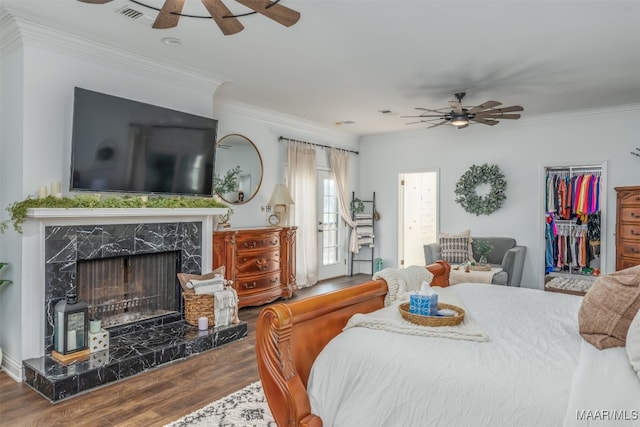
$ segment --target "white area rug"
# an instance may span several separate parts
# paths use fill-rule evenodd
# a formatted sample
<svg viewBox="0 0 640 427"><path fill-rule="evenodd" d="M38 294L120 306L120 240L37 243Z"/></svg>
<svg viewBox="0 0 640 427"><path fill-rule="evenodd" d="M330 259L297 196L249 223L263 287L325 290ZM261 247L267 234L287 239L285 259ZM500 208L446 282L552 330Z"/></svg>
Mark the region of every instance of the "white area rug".
<svg viewBox="0 0 640 427"><path fill-rule="evenodd" d="M165 426L166 427L242 427L246 426L257 427L277 427L269 409L260 382L258 381L244 388L208 405L203 408Z"/></svg>
<svg viewBox="0 0 640 427"><path fill-rule="evenodd" d="M588 291L595 281L595 278L569 278L557 277L546 283L545 286L554 288L561 289L576 291Z"/></svg>

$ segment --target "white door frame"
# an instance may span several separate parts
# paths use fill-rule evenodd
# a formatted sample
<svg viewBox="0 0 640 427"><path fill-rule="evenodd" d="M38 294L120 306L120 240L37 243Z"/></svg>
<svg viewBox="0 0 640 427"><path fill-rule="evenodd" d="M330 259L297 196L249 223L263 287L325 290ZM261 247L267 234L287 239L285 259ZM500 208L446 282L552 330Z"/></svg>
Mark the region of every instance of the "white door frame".
<svg viewBox="0 0 640 427"><path fill-rule="evenodd" d="M439 228L440 217L439 210L439 180L440 176L439 169L430 169L424 170L399 171L398 176L398 244L397 251L398 255L397 264L399 268L405 267L411 264L424 265L424 255L422 245L435 242ZM435 174L433 184L434 189L420 189L420 201L417 205L413 204L412 210L419 209L418 217L411 220L412 224L406 224L408 202L406 199L407 188L404 184L404 181L409 178L408 175L423 175L423 179L427 179L427 174ZM407 249L406 247L409 243L405 235L416 236L422 236L432 228L431 234L433 234L431 241L421 241L416 245L414 237L412 245L413 247L411 255L407 254ZM424 223L423 216L425 209L433 209L435 217L434 221L430 223ZM418 230L414 229L417 224ZM429 194L432 190L434 193Z"/></svg>

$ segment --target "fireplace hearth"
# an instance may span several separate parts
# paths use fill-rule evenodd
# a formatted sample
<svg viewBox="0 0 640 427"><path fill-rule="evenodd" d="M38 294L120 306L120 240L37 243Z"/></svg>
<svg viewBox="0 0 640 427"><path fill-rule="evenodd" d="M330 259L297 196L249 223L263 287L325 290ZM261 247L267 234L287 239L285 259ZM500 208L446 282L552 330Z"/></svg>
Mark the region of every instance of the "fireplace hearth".
<svg viewBox="0 0 640 427"><path fill-rule="evenodd" d="M33 303L44 327L31 326L33 316L26 318L28 330L39 331L40 355L32 335L26 334L30 357L23 359L21 377L27 384L49 400L55 402L163 365L198 354L246 336L247 322L200 331L184 322L182 300L176 272L198 274L211 268L211 233L215 226L211 216L222 213L211 209L202 210L184 209L81 210L81 215L74 211L40 209L29 213L30 220L24 226L28 253L43 254L45 258L32 257L26 263L28 272L36 271L36 275L26 275L25 291L36 298ZM91 304L91 313L104 321L103 326L109 333L109 349L90 354L90 358L64 365L51 358L53 335L52 307L72 289L77 291L82 299ZM124 222L125 217L134 220L153 216L152 222ZM38 276L38 265L42 268L39 282L30 279ZM168 218L168 222L154 222L159 218ZM95 224L95 219L103 219L103 224ZM195 221L183 221L193 217Z"/></svg>

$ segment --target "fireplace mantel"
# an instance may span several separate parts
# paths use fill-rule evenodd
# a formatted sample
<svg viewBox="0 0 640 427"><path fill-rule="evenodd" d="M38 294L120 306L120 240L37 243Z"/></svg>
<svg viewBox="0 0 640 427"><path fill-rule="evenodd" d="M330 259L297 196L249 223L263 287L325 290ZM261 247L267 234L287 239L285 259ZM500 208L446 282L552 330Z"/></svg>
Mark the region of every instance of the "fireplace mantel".
<svg viewBox="0 0 640 427"><path fill-rule="evenodd" d="M197 217L212 217L227 214L228 208L99 208L95 209L85 208L33 208L27 210L27 218L40 219L65 219L70 218L74 219L89 218L116 218L121 219L146 217L150 218Z"/></svg>
<svg viewBox="0 0 640 427"><path fill-rule="evenodd" d="M228 212L228 208L99 208L95 209L81 208L34 208L27 211L27 218L23 224L22 243L22 321L23 329L22 336L23 360L45 355L43 346L45 331L44 305L45 297L44 291L45 273L45 235L46 227L64 226L111 225L138 223L166 223L201 222L202 238L201 265L202 271L210 271L212 260L212 236L218 221L218 217Z"/></svg>

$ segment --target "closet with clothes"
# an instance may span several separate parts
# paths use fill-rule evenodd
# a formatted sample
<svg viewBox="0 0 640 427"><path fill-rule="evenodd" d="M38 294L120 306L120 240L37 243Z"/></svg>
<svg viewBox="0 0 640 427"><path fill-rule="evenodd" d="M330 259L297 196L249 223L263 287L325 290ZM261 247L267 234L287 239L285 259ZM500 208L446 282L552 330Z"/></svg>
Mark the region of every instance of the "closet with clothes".
<svg viewBox="0 0 640 427"><path fill-rule="evenodd" d="M597 276L601 274L605 234L602 232L605 189L602 165L585 165L583 166L558 166L545 168L545 274L552 276Z"/></svg>

